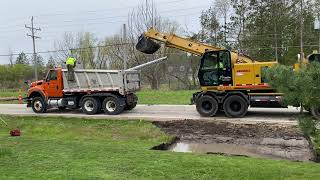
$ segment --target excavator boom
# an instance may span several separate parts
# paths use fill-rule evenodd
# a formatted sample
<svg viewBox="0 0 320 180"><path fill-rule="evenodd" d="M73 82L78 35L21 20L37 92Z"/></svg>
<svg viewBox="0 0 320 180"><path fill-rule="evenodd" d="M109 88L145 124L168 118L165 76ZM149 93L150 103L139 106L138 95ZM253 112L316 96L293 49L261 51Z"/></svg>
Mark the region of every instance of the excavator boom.
<svg viewBox="0 0 320 180"><path fill-rule="evenodd" d="M146 32L141 36L137 45L137 49L142 52L149 54L150 53L152 54L156 52L156 51L161 47L154 44L158 44L152 40L155 40L164 43L166 47L174 48L200 56L204 54L207 51L213 51L222 50L221 48L217 48L212 46L196 42L194 42L188 39L174 35L176 34L161 33L152 28L150 30Z"/></svg>
<svg viewBox="0 0 320 180"><path fill-rule="evenodd" d="M152 54L156 52L160 47L160 45L154 41L157 41L165 44L166 47L174 48L177 49L190 53L200 56L202 56L205 52L210 51L218 51L225 50L225 49L218 47L202 43L196 42L193 41L186 38L181 37L174 34L168 33L162 33L157 31L153 28L151 28L140 36L139 41L136 46L136 49L144 53L148 54ZM249 63L253 62L249 57L245 56L240 56L235 52L231 52L231 58L233 63L236 63L236 61L242 63Z"/></svg>

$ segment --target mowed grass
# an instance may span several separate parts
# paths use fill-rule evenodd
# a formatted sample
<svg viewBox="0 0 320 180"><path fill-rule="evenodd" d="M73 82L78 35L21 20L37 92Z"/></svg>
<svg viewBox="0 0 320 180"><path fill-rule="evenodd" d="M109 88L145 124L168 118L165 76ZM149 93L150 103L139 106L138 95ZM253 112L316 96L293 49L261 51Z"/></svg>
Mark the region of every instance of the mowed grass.
<svg viewBox="0 0 320 180"><path fill-rule="evenodd" d="M12 91L0 91L0 98L3 97L19 97L17 96L22 95L24 98L26 96L26 92L22 91L21 92L17 91L18 92Z"/></svg>
<svg viewBox="0 0 320 180"><path fill-rule="evenodd" d="M189 105L191 102L192 94L198 91L194 90L179 90L175 91L157 90L143 90L136 93L139 99L139 104L145 104L156 105L160 104L179 105Z"/></svg>
<svg viewBox="0 0 320 180"><path fill-rule="evenodd" d="M8 127L0 127L0 179L320 179L320 164L308 163L238 157L229 157L218 155L179 153L149 150L153 146L168 141L172 138L162 132L150 123L142 121L122 121L67 118L21 117L6 117L2 118L8 122ZM22 137L8 137L9 129L19 127L22 131Z"/></svg>

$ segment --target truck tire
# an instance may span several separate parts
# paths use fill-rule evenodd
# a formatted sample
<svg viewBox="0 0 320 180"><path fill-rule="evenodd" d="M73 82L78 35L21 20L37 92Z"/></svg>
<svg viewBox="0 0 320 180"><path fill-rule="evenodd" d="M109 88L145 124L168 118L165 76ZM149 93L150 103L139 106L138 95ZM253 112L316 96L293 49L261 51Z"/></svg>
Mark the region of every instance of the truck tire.
<svg viewBox="0 0 320 180"><path fill-rule="evenodd" d="M93 115L97 113L101 108L101 104L99 99L92 97L85 97L82 101L81 107L83 112L89 115Z"/></svg>
<svg viewBox="0 0 320 180"><path fill-rule="evenodd" d="M135 108L137 104L137 102L134 102L134 103L130 105L126 105L124 109L125 110L131 110Z"/></svg>
<svg viewBox="0 0 320 180"><path fill-rule="evenodd" d="M105 114L112 115L117 115L123 112L125 107L126 106L121 106L121 100L119 98L113 97L109 96L111 97L106 97L103 102L102 108L105 113Z"/></svg>
<svg viewBox="0 0 320 180"><path fill-rule="evenodd" d="M215 116L219 108L217 100L211 96L207 95L204 95L197 100L196 104L196 108L199 114L204 117L211 117Z"/></svg>
<svg viewBox="0 0 320 180"><path fill-rule="evenodd" d="M236 95L229 96L231 97L226 98L223 104L223 108L226 116L232 118L241 118L245 116L247 114L248 110L248 104L244 98L240 96Z"/></svg>
<svg viewBox="0 0 320 180"><path fill-rule="evenodd" d="M32 108L35 113L45 113L47 110L47 105L42 97L37 97L33 98L33 99L31 103Z"/></svg>

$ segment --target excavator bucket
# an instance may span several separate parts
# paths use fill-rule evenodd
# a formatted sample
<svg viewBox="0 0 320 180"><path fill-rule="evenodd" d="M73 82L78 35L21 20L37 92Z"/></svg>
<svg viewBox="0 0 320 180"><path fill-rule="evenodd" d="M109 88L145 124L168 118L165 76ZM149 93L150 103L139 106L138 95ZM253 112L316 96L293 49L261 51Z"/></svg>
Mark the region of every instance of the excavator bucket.
<svg viewBox="0 0 320 180"><path fill-rule="evenodd" d="M160 45L152 40L146 37L144 36L146 35L141 35L139 38L139 40L137 44L136 43L136 48L137 50L146 54L152 54L156 52L160 47Z"/></svg>

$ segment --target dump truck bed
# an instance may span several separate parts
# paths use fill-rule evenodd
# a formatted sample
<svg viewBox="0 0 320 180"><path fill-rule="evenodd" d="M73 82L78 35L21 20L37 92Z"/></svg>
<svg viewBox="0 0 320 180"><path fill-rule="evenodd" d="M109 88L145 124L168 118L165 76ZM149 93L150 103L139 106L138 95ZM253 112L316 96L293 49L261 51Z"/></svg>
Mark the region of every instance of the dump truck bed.
<svg viewBox="0 0 320 180"><path fill-rule="evenodd" d="M68 78L68 71L65 69L63 69L63 80L64 88L63 93L86 92L101 92L116 91L123 95L127 94L132 93L140 89L140 75L139 71L133 70L126 71L120 70L75 70L74 75L75 73L75 81L68 81L67 76Z"/></svg>

